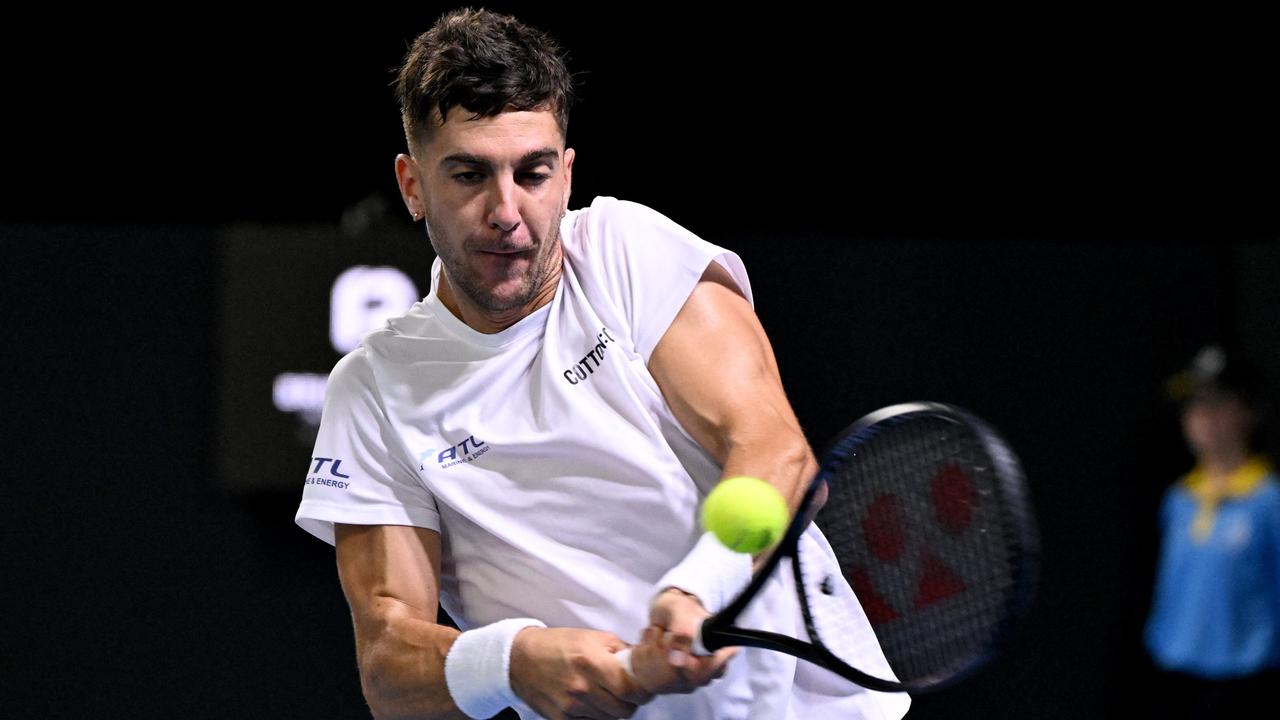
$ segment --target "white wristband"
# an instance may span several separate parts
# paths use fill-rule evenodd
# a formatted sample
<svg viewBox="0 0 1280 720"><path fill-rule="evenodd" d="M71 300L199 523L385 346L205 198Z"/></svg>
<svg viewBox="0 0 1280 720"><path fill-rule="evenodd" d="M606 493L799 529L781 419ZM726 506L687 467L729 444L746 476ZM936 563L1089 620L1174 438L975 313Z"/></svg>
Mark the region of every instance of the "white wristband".
<svg viewBox="0 0 1280 720"><path fill-rule="evenodd" d="M750 555L733 551L724 545L710 532L706 531L682 561L666 573L655 586L655 596L672 586L697 597L706 609L712 613L718 612L749 584L752 576L752 560Z"/></svg>
<svg viewBox="0 0 1280 720"><path fill-rule="evenodd" d="M516 635L526 627L547 627L536 619L517 618L504 620L461 633L455 640L445 659L445 679L450 694L454 702L463 713L472 718L487 719L519 701L510 684L510 652Z"/></svg>

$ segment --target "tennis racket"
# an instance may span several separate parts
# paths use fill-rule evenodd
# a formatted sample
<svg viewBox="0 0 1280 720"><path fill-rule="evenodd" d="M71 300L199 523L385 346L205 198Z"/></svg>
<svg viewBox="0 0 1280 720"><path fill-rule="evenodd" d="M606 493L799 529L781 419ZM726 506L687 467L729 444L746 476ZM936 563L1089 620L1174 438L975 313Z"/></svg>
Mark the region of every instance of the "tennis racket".
<svg viewBox="0 0 1280 720"><path fill-rule="evenodd" d="M1038 564L1038 540L1020 463L1003 439L982 420L955 406L925 402L889 406L859 419L832 442L786 533L747 586L727 607L705 620L693 646L699 654L728 646L750 646L786 653L820 666L866 688L883 691L923 691L950 684L978 670L997 652L1030 602ZM784 560L793 572L808 638L800 638L736 625L740 616ZM814 540L800 542L811 520L819 526L835 554L838 569ZM888 664L887 672L877 658L868 665L864 612ZM825 504L816 508L822 487L828 489ZM851 586L863 612L848 597ZM619 657L628 666L629 651Z"/></svg>

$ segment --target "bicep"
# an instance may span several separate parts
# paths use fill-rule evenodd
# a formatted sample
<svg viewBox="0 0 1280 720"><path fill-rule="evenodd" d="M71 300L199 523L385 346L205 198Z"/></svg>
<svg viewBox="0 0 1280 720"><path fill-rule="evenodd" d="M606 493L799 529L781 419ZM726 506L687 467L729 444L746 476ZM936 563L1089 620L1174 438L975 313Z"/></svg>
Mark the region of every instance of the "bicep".
<svg viewBox="0 0 1280 720"><path fill-rule="evenodd" d="M713 261L651 354L649 367L677 421L723 466L726 474L754 474L770 479L795 501L799 482L794 476L813 468L812 456L784 390L771 345L750 303L739 293L728 271Z"/></svg>

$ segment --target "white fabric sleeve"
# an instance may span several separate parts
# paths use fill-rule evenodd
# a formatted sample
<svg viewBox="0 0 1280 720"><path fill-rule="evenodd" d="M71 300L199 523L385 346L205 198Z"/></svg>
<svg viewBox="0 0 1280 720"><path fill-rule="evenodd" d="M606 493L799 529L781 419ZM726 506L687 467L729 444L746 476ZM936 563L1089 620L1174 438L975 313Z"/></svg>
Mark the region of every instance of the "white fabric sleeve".
<svg viewBox="0 0 1280 720"><path fill-rule="evenodd" d="M589 245L587 251L600 272L606 293L620 305L619 309L629 328L635 351L647 362L652 352L712 261L718 261L727 269L748 301L753 301L749 280L740 258L734 253L704 240L660 213L644 205L608 197L597 197L587 214Z"/></svg>
<svg viewBox="0 0 1280 720"><path fill-rule="evenodd" d="M434 498L422 484L380 402L372 370L361 346L337 363L328 380L321 422L313 454L308 464L301 503L295 519L299 526L326 542L334 543L334 523L369 525L405 525L440 531L440 519Z"/></svg>

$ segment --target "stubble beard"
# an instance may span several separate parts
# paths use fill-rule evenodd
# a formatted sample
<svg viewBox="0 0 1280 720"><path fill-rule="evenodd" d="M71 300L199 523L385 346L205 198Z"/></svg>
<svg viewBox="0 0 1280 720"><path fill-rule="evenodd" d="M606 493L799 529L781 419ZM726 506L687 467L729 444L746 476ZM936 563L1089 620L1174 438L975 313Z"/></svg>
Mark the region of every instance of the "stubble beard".
<svg viewBox="0 0 1280 720"><path fill-rule="evenodd" d="M559 222L553 222L547 237L537 247L537 254L527 274L522 278L523 284L515 294L499 298L465 260L467 249L455 254L451 251L442 254L439 247L435 248L452 287L485 313L495 315L509 312L530 304L543 288L559 260L559 254L555 251L560 242L560 231ZM431 231L428 223L428 234L430 239Z"/></svg>

